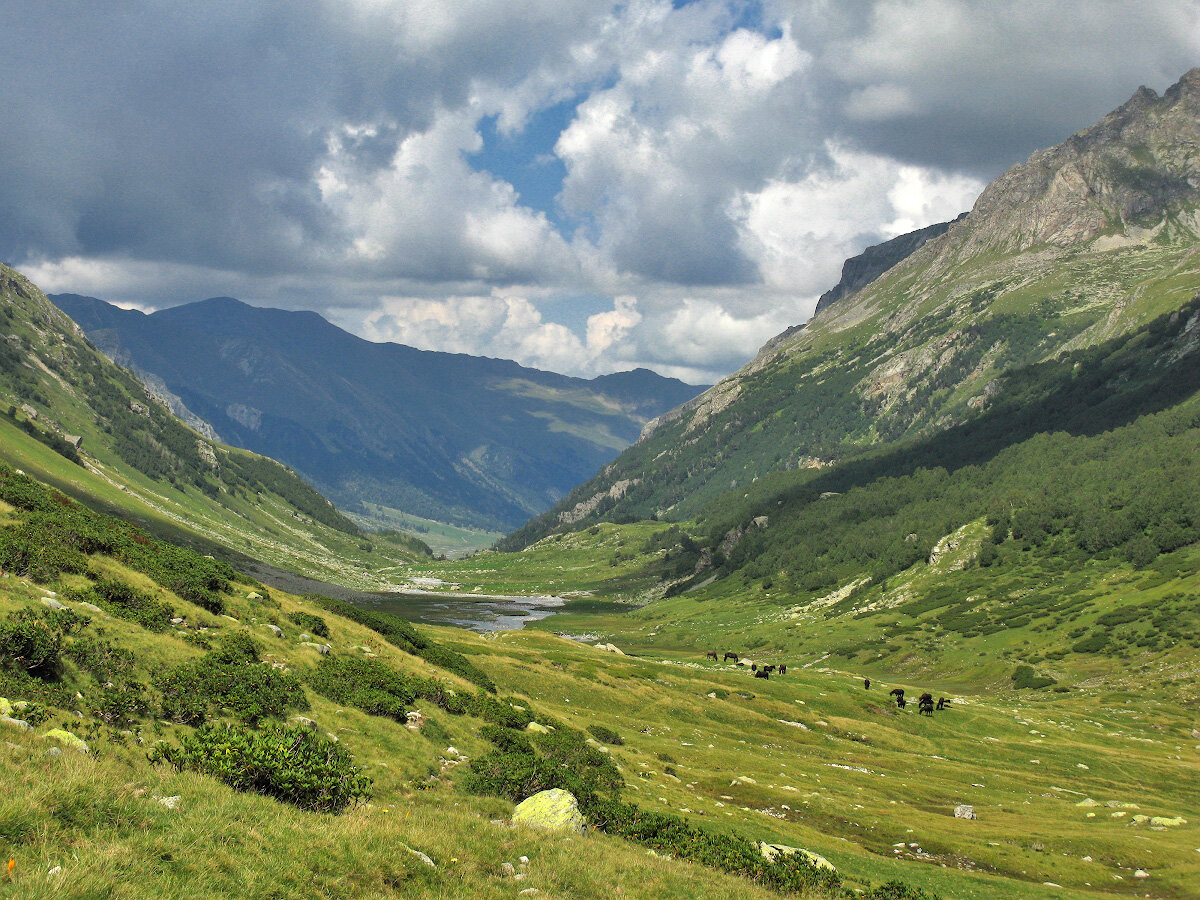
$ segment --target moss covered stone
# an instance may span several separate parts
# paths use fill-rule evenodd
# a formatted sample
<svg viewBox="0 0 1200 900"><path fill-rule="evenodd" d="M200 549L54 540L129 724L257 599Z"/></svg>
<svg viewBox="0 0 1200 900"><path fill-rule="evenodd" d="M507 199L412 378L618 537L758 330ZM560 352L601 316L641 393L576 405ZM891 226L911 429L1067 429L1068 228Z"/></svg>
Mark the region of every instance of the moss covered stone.
<svg viewBox="0 0 1200 900"><path fill-rule="evenodd" d="M513 823L548 830L567 830L579 832L584 831L585 819L579 810L577 800L570 792L560 789L550 789L535 794L517 805L513 814Z"/></svg>

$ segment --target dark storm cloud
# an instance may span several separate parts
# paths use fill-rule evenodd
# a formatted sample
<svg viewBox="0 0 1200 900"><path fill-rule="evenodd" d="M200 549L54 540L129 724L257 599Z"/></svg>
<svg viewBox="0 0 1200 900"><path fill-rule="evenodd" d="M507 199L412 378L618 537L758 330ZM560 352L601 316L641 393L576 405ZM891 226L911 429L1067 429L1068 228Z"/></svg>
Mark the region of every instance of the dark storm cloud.
<svg viewBox="0 0 1200 900"><path fill-rule="evenodd" d="M427 15L414 3L398 14L378 4L345 2L208 3L196 4L148 2L91 3L40 0L5 4L0 11L0 189L0 255L6 259L113 254L261 273L323 261L351 239L323 205L314 179L331 133L346 125L373 125L372 132L341 141L343 165L352 161L367 170L388 164L402 136L428 127L438 109L462 105L475 77L503 81L527 70L531 44L551 53L580 18L579 6L561 5L559 21L547 21L545 4L508 19L497 4L483 5L474 16L438 29L436 7Z"/></svg>
<svg viewBox="0 0 1200 900"><path fill-rule="evenodd" d="M800 43L814 53L826 128L853 139L859 146L907 161L991 178L1039 148L1056 144L1119 105L1143 82L1161 91L1191 67L1200 65L1200 5L1192 0L1163 0L1153 3L1106 0L1072 3L1048 3L1035 0L847 0L835 4L784 1L770 4L773 14L792 26Z"/></svg>

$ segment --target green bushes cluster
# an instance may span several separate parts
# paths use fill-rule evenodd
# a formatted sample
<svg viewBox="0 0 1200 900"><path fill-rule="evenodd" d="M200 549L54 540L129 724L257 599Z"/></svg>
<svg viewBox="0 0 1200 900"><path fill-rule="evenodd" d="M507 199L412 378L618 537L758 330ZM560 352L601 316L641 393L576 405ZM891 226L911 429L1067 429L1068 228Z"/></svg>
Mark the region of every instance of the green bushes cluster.
<svg viewBox="0 0 1200 900"><path fill-rule="evenodd" d="M53 580L64 572L81 574L87 572L87 555L99 553L109 555L131 568L145 574L183 598L218 614L225 610L221 594L228 591L235 574L231 566L182 547L155 540L136 526L91 510L0 463L0 498L28 514L23 520L0 529L0 567L44 582Z"/></svg>
<svg viewBox="0 0 1200 900"><path fill-rule="evenodd" d="M170 628L170 619L175 616L174 609L169 605L123 582L109 578L102 578L92 585L81 589L72 589L65 593L66 598L75 602L89 602L116 616L138 624L149 631L162 632Z"/></svg>
<svg viewBox="0 0 1200 900"><path fill-rule="evenodd" d="M410 622L394 615L364 608L341 600L310 594L307 599L329 611L371 629L400 649L424 659L428 662L453 673L483 688L494 694L497 688L492 680L462 655L433 643L421 635Z"/></svg>
<svg viewBox="0 0 1200 900"><path fill-rule="evenodd" d="M319 637L330 638L330 633L328 625L323 618L314 614L297 611L289 614L289 620L307 632Z"/></svg>
<svg viewBox="0 0 1200 900"><path fill-rule="evenodd" d="M615 746L622 746L624 741L621 735L615 731L602 725L595 724L588 726L587 730L599 743Z"/></svg>
<svg viewBox="0 0 1200 900"><path fill-rule="evenodd" d="M214 777L237 790L267 795L305 810L338 813L357 801L370 798L370 780L354 765L350 754L338 745L307 728L275 724L256 731L242 726L207 724L182 739L180 747L160 745L148 755L151 762L168 764L178 771L193 771Z"/></svg>
<svg viewBox="0 0 1200 900"><path fill-rule="evenodd" d="M1038 674L1035 669L1027 665L1019 665L1012 674L1013 686L1017 689L1039 689L1057 684L1057 680L1051 677Z"/></svg>
<svg viewBox="0 0 1200 900"><path fill-rule="evenodd" d="M413 679L378 658L339 656L328 656L322 658L314 672L309 675L308 682L317 692L338 703L352 706L370 714L390 718L403 724L406 720L406 714L417 695Z"/></svg>
<svg viewBox="0 0 1200 900"><path fill-rule="evenodd" d="M55 628L42 616L35 615L25 610L20 610L10 616L8 621L0 624L0 667L15 668L43 680L54 680L59 675L63 635L61 631Z"/></svg>
<svg viewBox="0 0 1200 900"><path fill-rule="evenodd" d="M200 659L177 666L155 679L155 686L162 695L161 706L164 717L183 724L198 726L204 723L212 709L228 710L246 722L255 723L263 719L282 717L288 709L308 709L308 703L302 684L298 678L259 661L257 644L247 635L234 633Z"/></svg>

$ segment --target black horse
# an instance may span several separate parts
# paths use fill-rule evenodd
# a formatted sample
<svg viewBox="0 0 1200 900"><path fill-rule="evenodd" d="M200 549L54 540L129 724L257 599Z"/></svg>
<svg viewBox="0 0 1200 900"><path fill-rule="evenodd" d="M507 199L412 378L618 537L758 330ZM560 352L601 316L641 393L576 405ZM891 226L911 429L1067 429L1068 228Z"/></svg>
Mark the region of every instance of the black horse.
<svg viewBox="0 0 1200 900"><path fill-rule="evenodd" d="M919 711L921 715L932 716L934 711L934 702L931 694L927 692L920 695L919 700Z"/></svg>
<svg viewBox="0 0 1200 900"><path fill-rule="evenodd" d="M725 652L724 657L722 661L729 661L731 658L735 663L739 661L739 656L735 653L729 652Z"/></svg>
<svg viewBox="0 0 1200 900"><path fill-rule="evenodd" d="M949 708L950 702L944 697L939 697L935 708L939 711Z"/></svg>
<svg viewBox="0 0 1200 900"><path fill-rule="evenodd" d="M783 675L786 674L787 668L787 664L780 664L778 672L779 675Z"/></svg>
<svg viewBox="0 0 1200 900"><path fill-rule="evenodd" d="M869 677L865 677L863 682L864 686L864 689L869 690L871 682Z"/></svg>
<svg viewBox="0 0 1200 900"><path fill-rule="evenodd" d="M765 669L754 671L754 677L759 678L768 679L770 674Z"/></svg>

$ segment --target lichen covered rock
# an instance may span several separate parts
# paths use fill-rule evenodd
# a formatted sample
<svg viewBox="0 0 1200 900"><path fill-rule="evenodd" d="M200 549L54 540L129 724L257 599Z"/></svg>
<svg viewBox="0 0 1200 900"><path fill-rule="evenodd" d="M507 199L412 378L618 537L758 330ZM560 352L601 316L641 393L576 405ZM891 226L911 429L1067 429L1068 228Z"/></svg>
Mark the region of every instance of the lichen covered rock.
<svg viewBox="0 0 1200 900"><path fill-rule="evenodd" d="M552 789L537 793L522 802L515 808L512 820L515 825L523 825L546 830L583 832L585 825L585 819L579 810L577 800L570 792L560 789Z"/></svg>

